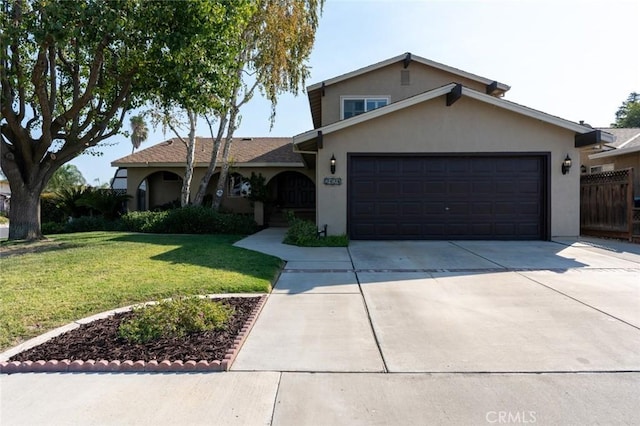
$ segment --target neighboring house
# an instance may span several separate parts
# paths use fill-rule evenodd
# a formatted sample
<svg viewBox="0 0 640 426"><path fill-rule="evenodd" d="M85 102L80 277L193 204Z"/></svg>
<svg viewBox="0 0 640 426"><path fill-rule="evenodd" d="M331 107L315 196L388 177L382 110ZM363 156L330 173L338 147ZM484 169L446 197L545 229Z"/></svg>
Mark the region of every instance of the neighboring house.
<svg viewBox="0 0 640 426"><path fill-rule="evenodd" d="M640 197L640 128L606 128L601 130L605 131L614 135L615 139L613 142L600 144L591 147L582 153L583 173L592 173L630 168L634 168L634 195L638 200Z"/></svg>
<svg viewBox="0 0 640 426"><path fill-rule="evenodd" d="M586 147L614 141L610 134L501 99L510 86L407 53L307 87L314 129L291 138L260 138L235 140L233 147L234 172L247 178L253 171L262 173L267 179L278 208L306 209L314 211L318 227L328 226L328 234L347 234L353 239L421 239L546 240L554 236L578 236L580 226L580 151ZM173 139L113 162L114 166L127 169L127 192L134 196L129 208L146 209L178 199L186 152L183 144ZM249 213L252 205L241 196L237 176L229 180L223 208ZM194 194L208 161L212 141L200 140L194 179ZM568 170L561 165L568 159L575 165ZM212 193L217 182L214 178L207 192Z"/></svg>
<svg viewBox="0 0 640 426"><path fill-rule="evenodd" d="M291 138L235 138L231 148L232 165L221 207L225 209L241 213L252 213L253 209L250 202L242 195L243 179L249 178L252 172L263 175L266 179L276 208L306 211L312 211L315 207L315 192L314 175L311 169L304 164L301 155L293 152ZM129 210L147 210L179 202L186 161L186 146L176 138L150 147L112 162L112 166L119 167L112 182L113 189L125 189L133 197L129 203ZM194 174L191 189L191 199L197 193L200 181L208 166L213 146L211 138L197 138ZM215 192L218 180L218 171L209 182L207 193L210 197Z"/></svg>
<svg viewBox="0 0 640 426"><path fill-rule="evenodd" d="M0 212L5 212L5 213L9 211L11 194L10 185L7 180L0 180Z"/></svg>

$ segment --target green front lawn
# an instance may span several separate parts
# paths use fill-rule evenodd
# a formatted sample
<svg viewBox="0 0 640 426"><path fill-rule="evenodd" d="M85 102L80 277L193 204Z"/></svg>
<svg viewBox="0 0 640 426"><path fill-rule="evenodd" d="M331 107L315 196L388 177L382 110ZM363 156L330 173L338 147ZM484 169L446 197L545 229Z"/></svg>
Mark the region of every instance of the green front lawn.
<svg viewBox="0 0 640 426"><path fill-rule="evenodd" d="M136 303L181 295L246 292L268 292L281 264L280 259L231 246L241 237L225 235L167 235L94 232L50 236L48 241L33 243L0 243L0 351L54 328L99 312Z"/></svg>

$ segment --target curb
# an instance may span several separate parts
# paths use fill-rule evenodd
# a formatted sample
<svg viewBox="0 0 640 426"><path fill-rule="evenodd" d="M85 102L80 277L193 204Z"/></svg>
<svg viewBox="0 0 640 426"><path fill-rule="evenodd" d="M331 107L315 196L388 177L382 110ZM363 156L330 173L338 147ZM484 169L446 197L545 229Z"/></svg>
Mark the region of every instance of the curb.
<svg viewBox="0 0 640 426"><path fill-rule="evenodd" d="M29 373L47 373L76 372L87 373L91 372L98 373L114 372L119 373L137 373L146 372L153 373L184 372L215 372L228 371L233 363L266 302L268 295L257 296L237 295L230 294L226 297L256 297L260 299L236 337L233 345L226 353L223 360L177 361L164 360L160 361L154 360L149 361L137 360L77 360L71 361L67 359L58 360L16 361L0 361L0 374ZM59 328L50 333L45 340L41 340L36 344L41 344L50 339L67 331L77 328L80 324L107 317L115 313L129 310L133 307L127 307L95 315ZM223 299L218 295L208 295L212 299ZM17 353L28 348L24 347Z"/></svg>

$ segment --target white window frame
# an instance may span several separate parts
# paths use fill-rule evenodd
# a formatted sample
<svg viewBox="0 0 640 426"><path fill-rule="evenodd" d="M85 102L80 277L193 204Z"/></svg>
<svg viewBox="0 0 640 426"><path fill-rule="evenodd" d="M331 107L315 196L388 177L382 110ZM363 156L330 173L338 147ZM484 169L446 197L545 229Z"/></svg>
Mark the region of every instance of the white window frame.
<svg viewBox="0 0 640 426"><path fill-rule="evenodd" d="M612 163L605 163L607 164L602 164L598 165L590 166L589 173L598 173L603 172L614 171L615 169L614 164Z"/></svg>
<svg viewBox="0 0 640 426"><path fill-rule="evenodd" d="M386 95L347 95L345 96L340 96L340 119L344 121L344 102L347 100L363 100L365 103L365 109L366 107L367 100L386 100L386 106L390 104L390 96ZM365 110L365 113L370 111Z"/></svg>

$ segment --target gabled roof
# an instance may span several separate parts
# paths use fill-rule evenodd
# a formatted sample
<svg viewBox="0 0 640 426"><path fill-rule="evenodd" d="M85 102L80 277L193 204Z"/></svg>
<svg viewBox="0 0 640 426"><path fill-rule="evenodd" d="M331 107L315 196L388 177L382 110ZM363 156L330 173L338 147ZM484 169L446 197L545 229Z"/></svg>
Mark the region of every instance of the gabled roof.
<svg viewBox="0 0 640 426"><path fill-rule="evenodd" d="M260 137L258 138L235 138L231 147L230 157L236 167L303 167L302 156L292 151L291 137L280 137L266 138ZM186 162L186 146L178 139L170 139L114 161L110 164L115 167L167 167L184 166ZM211 156L214 141L210 138L203 138L197 137L195 160L196 167L208 166ZM221 159L224 143L224 139L218 155L218 160Z"/></svg>
<svg viewBox="0 0 640 426"><path fill-rule="evenodd" d="M614 135L615 139L613 142L605 144L611 149L605 151L589 155L589 159L594 159L611 157L633 153L640 152L640 128L602 128L602 130Z"/></svg>
<svg viewBox="0 0 640 426"><path fill-rule="evenodd" d="M485 77L480 76L440 63L407 52L405 53L385 60L327 80L308 86L307 90L314 127L320 127L322 110L321 107L321 98L324 87L344 81L399 62L404 62L407 66L412 61L459 76L463 78L475 81L487 86L494 84L494 88L497 95L502 95L511 88L510 86Z"/></svg>
<svg viewBox="0 0 640 426"><path fill-rule="evenodd" d="M494 80L467 72L453 67L430 60L408 52L354 71L308 86L306 91L311 91L321 89L323 85L328 86L384 67L398 62L405 61L408 57L410 61L415 61L424 65L454 74L464 78L477 81L485 85L492 84ZM504 92L509 90L510 86L499 82L497 88Z"/></svg>
<svg viewBox="0 0 640 426"><path fill-rule="evenodd" d="M324 135L389 114L396 111L449 94L459 85L452 83L388 105L335 123L294 136L293 141L295 149L302 143L316 138L320 132ZM467 96L482 102L513 112L539 120L580 134L589 133L594 130L590 127L576 123L499 98L482 93L461 85L461 97ZM603 133L603 137L606 142L613 141L611 134ZM306 149L298 149L303 152Z"/></svg>

